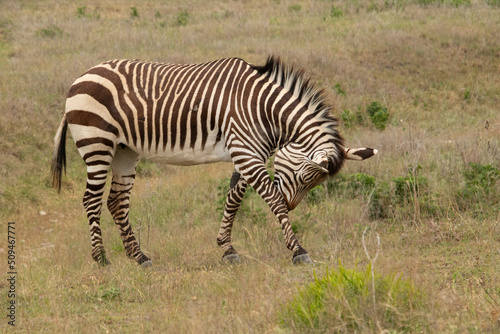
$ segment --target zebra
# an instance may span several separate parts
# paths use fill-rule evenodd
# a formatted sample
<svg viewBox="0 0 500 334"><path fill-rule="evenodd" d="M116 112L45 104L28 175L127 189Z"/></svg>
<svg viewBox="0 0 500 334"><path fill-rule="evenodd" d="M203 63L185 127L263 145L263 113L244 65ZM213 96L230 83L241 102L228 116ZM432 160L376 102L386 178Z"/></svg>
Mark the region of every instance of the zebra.
<svg viewBox="0 0 500 334"><path fill-rule="evenodd" d="M308 252L300 245L291 227L288 212L294 208L307 191L339 171L345 159L364 160L378 152L372 148L347 149L337 129L338 120L329 113L330 108L325 102L325 94L308 80L301 69L285 65L278 57L270 56L264 66L253 65L239 58L225 58L199 64L172 64L131 60L111 60L93 67L77 78L70 88L66 99L65 112L55 136L51 170L54 187L61 191L62 171L66 169L65 141L68 127L87 169L86 189L83 198L83 204L88 218L93 260L102 265L109 264L103 245L100 224L102 201L108 170L112 171L111 186L106 204L120 233L127 256L146 268L153 263L142 251L129 222L129 201L136 174L136 166L141 158L174 165L192 165L216 162L232 162L234 167L217 242L224 252L222 259L228 262L240 262L239 256L231 242L231 228L248 184L265 200L281 226L287 248L293 252L293 263L311 262ZM273 183L266 169L265 163L275 153L276 175Z"/></svg>

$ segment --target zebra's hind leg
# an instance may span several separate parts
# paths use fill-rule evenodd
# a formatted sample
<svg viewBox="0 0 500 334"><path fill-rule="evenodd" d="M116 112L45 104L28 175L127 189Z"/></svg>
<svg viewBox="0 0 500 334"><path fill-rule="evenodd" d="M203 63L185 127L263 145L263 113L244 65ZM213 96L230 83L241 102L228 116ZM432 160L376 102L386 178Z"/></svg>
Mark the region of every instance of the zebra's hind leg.
<svg viewBox="0 0 500 334"><path fill-rule="evenodd" d="M107 204L109 210L113 217L114 221L118 228L122 239L127 256L135 261L142 266L147 267L152 265L151 260L143 254L132 230L129 220L129 204L130 194L134 183L136 166L139 160L139 155L127 147L118 147L112 165L112 182Z"/></svg>
<svg viewBox="0 0 500 334"><path fill-rule="evenodd" d="M89 223L89 227L91 238L92 253L91 254L93 259L102 266L110 264L106 257L102 239L102 235L100 225L100 217L102 205L103 190L106 180L107 174L107 170L104 171L96 172L88 172L87 184L85 193L83 199L83 205L84 205Z"/></svg>
<svg viewBox="0 0 500 334"><path fill-rule="evenodd" d="M86 190L83 199L83 204L88 218L92 250L92 258L99 264L104 266L110 264L106 257L102 239L102 235L100 225L100 219L102 204L102 199L108 171L112 158L112 152L96 151L92 151L82 155L87 165L87 179Z"/></svg>
<svg viewBox="0 0 500 334"><path fill-rule="evenodd" d="M246 190L247 184L240 174L234 171L231 181L230 188L226 200L224 213L217 240L218 245L224 250L222 260L229 263L240 263L241 261L235 249L231 244L231 235L232 227L236 213L237 213Z"/></svg>

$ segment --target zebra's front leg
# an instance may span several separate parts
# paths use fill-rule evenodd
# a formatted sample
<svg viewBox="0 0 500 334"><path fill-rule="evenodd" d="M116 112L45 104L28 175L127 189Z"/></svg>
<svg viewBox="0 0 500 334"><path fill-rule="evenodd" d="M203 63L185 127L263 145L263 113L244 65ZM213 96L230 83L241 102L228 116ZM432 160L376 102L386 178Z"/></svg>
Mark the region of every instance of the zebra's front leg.
<svg viewBox="0 0 500 334"><path fill-rule="evenodd" d="M309 256L307 251L302 247L300 245L292 229L288 216L288 212L276 215L280 223L283 234L285 238L286 244L288 249L292 250L293 254L292 260L294 264L302 264L300 263L312 264L312 261ZM285 210L287 210L286 207L285 205Z"/></svg>
<svg viewBox="0 0 500 334"><path fill-rule="evenodd" d="M283 196L272 182L263 163L259 169L255 168L251 169L254 173L245 176L248 182L266 202L279 221L285 240L287 248L293 252L293 256L292 259L294 264L307 263L312 263L307 251L301 246L292 229L288 214L288 209L285 203Z"/></svg>
<svg viewBox="0 0 500 334"><path fill-rule="evenodd" d="M227 195L223 217L217 239L217 243L224 251L222 259L223 261L231 263L240 263L241 261L235 249L231 244L231 232L235 216L240 206L245 193L247 185L246 181L245 181L238 172L234 172L231 179L230 188Z"/></svg>
<svg viewBox="0 0 500 334"><path fill-rule="evenodd" d="M112 165L112 170L113 174L111 187L107 203L108 208L113 217L115 223L119 230L120 234L126 253L129 258L134 260L143 267L150 267L152 264L151 260L141 251L140 246L136 239L129 221L129 213L130 195L135 179L135 171L139 158L137 154L127 147L121 148L117 149Z"/></svg>

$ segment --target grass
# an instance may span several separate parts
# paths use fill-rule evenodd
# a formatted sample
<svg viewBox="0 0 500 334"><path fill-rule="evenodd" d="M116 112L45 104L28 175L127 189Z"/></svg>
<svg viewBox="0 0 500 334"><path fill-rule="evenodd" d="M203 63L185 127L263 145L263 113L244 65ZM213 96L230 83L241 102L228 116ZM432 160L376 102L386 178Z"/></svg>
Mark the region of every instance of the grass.
<svg viewBox="0 0 500 334"><path fill-rule="evenodd" d="M382 327L386 330L401 333L426 331L427 327L423 313L425 297L413 284L410 279L403 279L399 276L391 274L385 276L377 275L371 275L371 264L364 271L356 269L347 270L339 263L338 268L329 270L320 278L314 277L314 282L301 289L297 295L285 306L284 311L281 315L283 325L304 331L325 332L378 332Z"/></svg>
<svg viewBox="0 0 500 334"><path fill-rule="evenodd" d="M371 1L275 1L263 3L206 1L170 2L88 1L84 3L45 1L4 2L0 16L0 222L16 221L18 259L17 332L176 332L285 333L305 330L281 317L286 308L311 282L325 280L340 260L346 272L368 266L361 239L366 226L380 234L382 246L374 269L382 277L397 275L423 293L423 326L412 331L450 333L498 331L500 265L498 261L500 211L498 207L500 146L499 96L500 12L498 1L417 0ZM84 165L70 138L67 143L68 167L61 195L50 187L49 170L53 137L63 112L65 95L72 82L89 67L112 58L130 58L183 63L200 62L233 55L261 65L271 52L287 61L301 66L325 92L341 122L340 129L350 147L373 146L381 153L364 163L348 162L336 181L314 190L290 216L295 232L316 263L313 267L293 267L276 220L263 201L250 191L235 224L233 240L245 263L231 267L220 263L221 252L215 240L220 220L219 207L225 178L231 178L232 166L228 163L181 168L142 162L131 199L131 221L145 253L153 259L154 267L146 271L125 257L117 229L104 209L102 223L105 246L113 265L103 269L92 263L87 223L81 202L85 184ZM366 107L375 101L389 113L382 130L372 123ZM394 308L404 319L412 314L404 306ZM6 263L6 242L0 242L1 263ZM2 239L6 240L6 226L2 223ZM0 331L7 331L8 324L2 321ZM381 329L395 328L387 323Z"/></svg>

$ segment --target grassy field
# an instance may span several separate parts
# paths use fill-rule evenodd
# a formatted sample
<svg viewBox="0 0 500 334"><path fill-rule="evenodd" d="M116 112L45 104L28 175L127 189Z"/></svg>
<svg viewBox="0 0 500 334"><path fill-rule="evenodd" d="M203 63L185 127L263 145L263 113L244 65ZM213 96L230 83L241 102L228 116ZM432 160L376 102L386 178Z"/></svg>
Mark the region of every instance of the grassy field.
<svg viewBox="0 0 500 334"><path fill-rule="evenodd" d="M11 327L2 313L0 332L39 333L133 332L220 333L369 332L479 333L500 331L500 143L500 4L499 0L247 1L55 1L3 1L0 6L0 268L1 308L7 313L7 221L16 222L16 327ZM348 147L374 146L381 153L363 163L348 162L337 179L315 189L290 216L300 241L316 263L312 266L293 266L276 220L259 197L250 191L236 220L233 240L244 262L231 267L220 262L222 253L215 241L221 217L220 206L232 172L231 163L180 168L141 162L131 201L131 221L145 253L153 259L153 268L145 270L126 258L119 235L108 211L103 209L102 227L105 247L112 265L102 269L91 260L88 228L82 202L86 176L84 165L71 139L67 141L68 167L60 196L51 186L49 171L53 137L63 113L66 93L72 82L89 67L109 59L128 58L181 63L201 62L234 55L261 65L270 53L301 67L326 92ZM379 256L373 265L376 275L401 278L419 294L420 302L407 308L391 306L397 321L382 321L379 309L390 309L379 291L372 316L358 317L349 298L330 299L315 322L301 324L294 316L301 294L322 279L331 268L364 273L369 263L361 240L367 227L365 245L372 258L377 251L376 233L380 236ZM372 102L389 115L383 130L373 123L366 110ZM372 297L369 279L365 305L370 310ZM348 304L343 314L328 313L341 304Z"/></svg>

